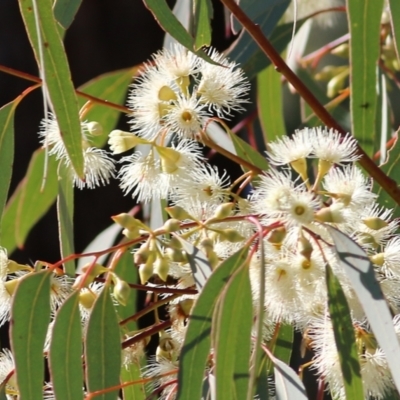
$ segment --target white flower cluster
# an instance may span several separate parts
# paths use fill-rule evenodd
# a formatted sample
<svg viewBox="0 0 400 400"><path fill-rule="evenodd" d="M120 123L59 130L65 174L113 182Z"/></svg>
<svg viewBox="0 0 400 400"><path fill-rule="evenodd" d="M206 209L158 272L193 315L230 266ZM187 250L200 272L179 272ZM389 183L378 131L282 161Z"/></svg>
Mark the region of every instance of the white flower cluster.
<svg viewBox="0 0 400 400"><path fill-rule="evenodd" d="M147 201L160 198L164 199L173 194L181 182L188 187L213 173L204 164L200 145L192 139L200 138L209 119L215 114L220 118L230 117L232 111L242 111L242 103L247 103L246 96L250 88L242 70L214 50L209 52L209 56L215 64L211 64L176 44L172 49L163 51L155 55L152 63L145 66L143 73L133 85L129 97L128 105L132 116L132 134L116 130L111 132L109 143L114 154L125 152L138 144L147 145L144 152L139 151L121 160L124 164L119 173L121 187L125 192L129 192L140 201ZM166 147L172 141L172 147ZM174 137L178 144L174 144Z"/></svg>
<svg viewBox="0 0 400 400"><path fill-rule="evenodd" d="M365 250L374 266L376 277L395 316L393 323L399 333L400 301L399 283L400 279L400 238L396 233L398 222L392 219L392 212L376 204L377 195L372 192L371 183L354 163L358 159L355 139L349 136L341 137L336 131L319 128L305 129L269 144L268 157L272 165L283 166L281 170L272 169L264 174L248 200L254 213L258 213L264 226L273 228L266 237L264 245L266 257L265 264L265 308L271 322L290 323L303 332L315 354L314 367L328 385L335 399L345 399L344 383L332 328L327 308L327 291L325 279L325 269L328 264L339 280L350 307L356 339L366 400L371 398L382 399L393 387L392 378L384 355L370 331L364 312L335 254L332 241L325 227L326 224L336 227L354 240ZM259 298L259 260L253 260L252 271L253 288L255 299Z"/></svg>
<svg viewBox="0 0 400 400"><path fill-rule="evenodd" d="M74 185L80 189L87 188L92 189L98 186L103 186L109 183L110 179L115 177L115 169L114 162L104 150L91 146L91 136L101 134L101 126L96 122L81 122L81 129L84 165L84 181L77 175L72 165L60 133L57 121L53 114L49 113L47 119L43 119L41 123L41 129L39 133L43 146L49 149L49 156L55 155L57 159L62 161L67 168L69 174Z"/></svg>
<svg viewBox="0 0 400 400"><path fill-rule="evenodd" d="M156 356L144 374L154 378L161 398L173 399L177 390L176 383L177 364L191 308L197 296L191 290L197 285L182 245L175 234L203 251L212 269L258 235L251 220L257 218L264 230L264 265L259 252L253 251L250 272L255 309L260 300L260 268L265 270L265 337L269 335L275 324L290 324L303 333L315 354L314 367L329 386L335 399L345 399L343 379L327 307L326 269L328 264L340 282L350 307L357 344L366 398L383 398L393 385L384 354L373 339L363 310L334 252L332 240L325 227L331 225L348 235L364 249L374 266L376 277L395 316L393 324L400 337L400 237L395 234L399 224L392 219L391 211L379 206L369 180L355 164L359 157L355 138L324 128L306 128L268 144L267 157L272 167L256 178L254 171L246 172L231 185L229 175L220 173L208 163L202 153L200 143L210 118L228 118L232 112L241 110L250 89L242 71L215 51L210 51L209 55L214 65L177 46L156 55L133 86L129 96L132 132L112 131L108 141L114 154L122 153L139 145L146 149L122 158L123 165L119 172L120 187L138 200L168 199L170 207L165 208L170 217L161 228L153 231L142 222L127 214L118 215L112 218L124 228L123 235L141 245L134 250L134 260L143 284L154 285L154 281L189 292L170 301L168 309L172 325L168 330L162 331ZM73 175L75 186L91 188L106 183L114 174L114 164L104 151L89 146L92 125L85 122L82 126L86 182ZM54 117L50 115L42 125L43 144L69 167L70 163ZM0 252L0 293L3 299L0 309L0 324L8 319L13 286L9 276L10 263L4 250ZM90 317L91 307L104 285L94 283L80 291L80 308L84 325ZM124 350L124 366L143 356L144 341ZM64 291L54 278L56 297L52 303L55 310L73 288ZM114 284L115 296L122 305L128 288ZM246 199L240 195L245 186L252 188ZM101 266L100 274L108 270Z"/></svg>

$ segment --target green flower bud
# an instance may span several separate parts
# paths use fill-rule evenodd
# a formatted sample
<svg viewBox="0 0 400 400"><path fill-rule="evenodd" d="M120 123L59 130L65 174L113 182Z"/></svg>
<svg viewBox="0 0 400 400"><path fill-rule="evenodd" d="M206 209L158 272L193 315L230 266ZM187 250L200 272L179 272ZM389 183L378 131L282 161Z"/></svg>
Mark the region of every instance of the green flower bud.
<svg viewBox="0 0 400 400"><path fill-rule="evenodd" d="M113 290L113 294L118 303L124 306L126 306L128 302L131 293L131 289L127 282L124 281L118 278L116 278Z"/></svg>
<svg viewBox="0 0 400 400"><path fill-rule="evenodd" d="M369 228L373 230L379 230L388 226L388 223L382 219L378 217L370 217L363 219L364 224Z"/></svg>
<svg viewBox="0 0 400 400"><path fill-rule="evenodd" d="M176 219L172 218L170 219L168 219L164 224L162 229L169 233L172 232L178 231L180 228L180 221Z"/></svg>
<svg viewBox="0 0 400 400"><path fill-rule="evenodd" d="M94 136L101 136L103 133L103 129L100 123L96 122L97 121L94 121L87 123L87 125L86 125L90 134Z"/></svg>
<svg viewBox="0 0 400 400"><path fill-rule="evenodd" d="M229 203L225 203L218 206L214 213L213 218L218 219L223 219L231 215L234 205L234 203L230 202Z"/></svg>
<svg viewBox="0 0 400 400"><path fill-rule="evenodd" d="M174 206L170 207L164 208L170 217L181 221L187 219L193 219L188 212L181 207L179 206Z"/></svg>
<svg viewBox="0 0 400 400"><path fill-rule="evenodd" d="M173 248L167 248L165 251L167 256L171 261L176 262L187 262L187 260L186 253L179 249Z"/></svg>
<svg viewBox="0 0 400 400"><path fill-rule="evenodd" d="M154 270L154 265L153 267L154 261L154 257L153 253L151 253L148 258L146 263L145 264L141 264L139 268L139 275L141 283L144 284L153 276Z"/></svg>
<svg viewBox="0 0 400 400"><path fill-rule="evenodd" d="M97 298L97 294L90 290L84 290L79 293L79 301L80 303L85 309L90 310L93 306L94 303Z"/></svg>
<svg viewBox="0 0 400 400"><path fill-rule="evenodd" d="M225 240L231 242L231 243L235 243L243 241L245 239L237 230L233 229L223 229L225 230L221 231L220 236L221 240Z"/></svg>
<svg viewBox="0 0 400 400"><path fill-rule="evenodd" d="M169 263L166 259L162 257L158 257L155 262L154 265L154 271L163 281L167 281L167 279L170 267Z"/></svg>

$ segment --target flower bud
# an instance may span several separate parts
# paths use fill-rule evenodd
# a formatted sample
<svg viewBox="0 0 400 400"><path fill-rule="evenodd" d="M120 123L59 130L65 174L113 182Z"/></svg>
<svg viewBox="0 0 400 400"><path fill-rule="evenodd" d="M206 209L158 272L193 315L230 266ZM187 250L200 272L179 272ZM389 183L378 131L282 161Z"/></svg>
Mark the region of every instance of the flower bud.
<svg viewBox="0 0 400 400"><path fill-rule="evenodd" d="M234 203L230 202L228 203L224 203L218 206L214 213L213 218L218 219L223 219L231 215L233 207L234 207Z"/></svg>
<svg viewBox="0 0 400 400"><path fill-rule="evenodd" d="M158 94L158 98L159 100L167 102L177 100L177 96L173 89L170 87L166 85L164 85L164 86L160 88Z"/></svg>
<svg viewBox="0 0 400 400"><path fill-rule="evenodd" d="M298 250L301 255L308 260L310 260L313 249L313 247L310 241L307 238L306 239L302 233L299 237L298 244L297 243Z"/></svg>
<svg viewBox="0 0 400 400"><path fill-rule="evenodd" d="M388 223L382 219L378 217L370 217L363 219L364 224L369 228L373 230L379 230L388 226Z"/></svg>
<svg viewBox="0 0 400 400"><path fill-rule="evenodd" d="M134 254L134 262L137 266L138 265L146 263L151 253L148 242L143 243L141 246Z"/></svg>
<svg viewBox="0 0 400 400"><path fill-rule="evenodd" d="M148 142L147 140L140 138L133 134L129 132L125 132L120 130L113 130L109 135L108 143L113 154L119 154L127 151L142 143L147 144Z"/></svg>
<svg viewBox="0 0 400 400"><path fill-rule="evenodd" d="M124 281L114 276L115 282L113 290L113 294L118 303L124 306L126 306L130 297L131 289L127 282Z"/></svg>
<svg viewBox="0 0 400 400"><path fill-rule="evenodd" d="M145 284L153 275L154 268L153 267L153 257L149 257L149 258L145 264L141 264L139 267L139 275L141 283L141 284Z"/></svg>
<svg viewBox="0 0 400 400"><path fill-rule="evenodd" d="M7 281L3 283L4 286L8 294L11 296L13 295L18 285L19 281L19 279L14 279Z"/></svg>
<svg viewBox="0 0 400 400"><path fill-rule="evenodd" d="M97 298L97 294L90 290L85 290L87 289L83 290L79 293L79 301L80 303L85 309L90 310L93 306L94 303Z"/></svg>
<svg viewBox="0 0 400 400"><path fill-rule="evenodd" d="M123 228L122 234L126 237L131 240L138 239L136 238L140 237L140 233L139 229L130 230L126 228L124 230Z"/></svg>
<svg viewBox="0 0 400 400"><path fill-rule="evenodd" d="M176 219L172 218L170 219L168 219L164 224L162 229L163 229L168 233L178 231L180 228L180 221Z"/></svg>
<svg viewBox="0 0 400 400"><path fill-rule="evenodd" d="M92 265L92 263L87 263L81 268L82 274L77 278L71 288L86 287L91 283L93 282L96 277L106 272L108 272L108 269L103 266L99 264ZM91 268L89 275L86 276L86 271ZM83 279L85 279L86 280L82 283Z"/></svg>
<svg viewBox="0 0 400 400"><path fill-rule="evenodd" d="M228 241L232 243L235 243L243 241L245 239L237 230L233 229L225 229L220 232L220 239Z"/></svg>
<svg viewBox="0 0 400 400"><path fill-rule="evenodd" d="M371 262L376 265L381 266L384 264L385 260L384 253L378 253L369 257Z"/></svg>
<svg viewBox="0 0 400 400"><path fill-rule="evenodd" d="M181 221L187 219L193 219L191 220L195 219L191 217L188 212L181 207L179 206L174 206L170 207L166 207L165 209L168 214L170 217Z"/></svg>
<svg viewBox="0 0 400 400"><path fill-rule="evenodd" d="M167 248L165 251L167 256L171 261L176 262L187 262L187 260L186 253L179 249L173 248Z"/></svg>
<svg viewBox="0 0 400 400"><path fill-rule="evenodd" d="M147 226L144 224L139 220L126 213L122 213L111 217L113 221L125 228L129 230L142 229L147 230Z"/></svg>
<svg viewBox="0 0 400 400"><path fill-rule="evenodd" d="M154 265L154 271L164 282L167 281L168 274L169 272L170 266L167 260L163 257L158 257L155 262Z"/></svg>
<svg viewBox="0 0 400 400"><path fill-rule="evenodd" d="M179 302L179 306L181 311L186 318L189 316L194 303L194 300L189 298L185 299L184 299Z"/></svg>
<svg viewBox="0 0 400 400"><path fill-rule="evenodd" d="M327 85L327 96L328 98L332 98L336 96L345 86L350 71L351 70L347 69L342 72L330 80Z"/></svg>
<svg viewBox="0 0 400 400"><path fill-rule="evenodd" d="M32 269L30 266L26 265L20 264L12 260L8 260L7 265L7 273L13 273L19 271L27 270L31 271Z"/></svg>
<svg viewBox="0 0 400 400"><path fill-rule="evenodd" d="M347 43L342 43L342 44L334 48L331 52L331 54L344 58L349 58L349 44Z"/></svg>
<svg viewBox="0 0 400 400"><path fill-rule="evenodd" d="M214 248L214 242L212 239L208 238L205 238L201 240L199 244L199 246L206 254L209 250L213 250Z"/></svg>
<svg viewBox="0 0 400 400"><path fill-rule="evenodd" d="M96 122L97 121L93 121L86 124L89 133L94 136L101 136L103 133L103 129L100 123Z"/></svg>
<svg viewBox="0 0 400 400"><path fill-rule="evenodd" d="M279 227L271 231L267 239L269 243L270 243L276 247L280 246L279 247L278 250L286 236L287 232L284 226L280 227Z"/></svg>

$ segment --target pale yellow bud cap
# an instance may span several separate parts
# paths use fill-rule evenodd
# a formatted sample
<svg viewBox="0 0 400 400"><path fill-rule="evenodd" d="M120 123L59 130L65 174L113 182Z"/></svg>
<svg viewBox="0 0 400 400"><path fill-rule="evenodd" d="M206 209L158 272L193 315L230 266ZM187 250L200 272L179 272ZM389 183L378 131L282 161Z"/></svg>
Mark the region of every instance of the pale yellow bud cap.
<svg viewBox="0 0 400 400"><path fill-rule="evenodd" d="M93 121L86 124L89 133L94 136L101 136L103 133L103 129L100 123L96 122L97 121Z"/></svg>
<svg viewBox="0 0 400 400"><path fill-rule="evenodd" d="M114 276L115 283L114 286L113 290L113 294L118 303L124 306L126 306L128 302L131 293L131 289L127 282L124 281Z"/></svg>
<svg viewBox="0 0 400 400"><path fill-rule="evenodd" d="M364 224L369 228L373 230L379 230L388 226L388 223L382 219L378 217L370 217L363 219Z"/></svg>
<svg viewBox="0 0 400 400"><path fill-rule="evenodd" d="M148 141L137 136L129 132L125 132L120 130L113 130L109 135L108 143L113 154L119 154L127 151L135 147L139 144L148 144Z"/></svg>

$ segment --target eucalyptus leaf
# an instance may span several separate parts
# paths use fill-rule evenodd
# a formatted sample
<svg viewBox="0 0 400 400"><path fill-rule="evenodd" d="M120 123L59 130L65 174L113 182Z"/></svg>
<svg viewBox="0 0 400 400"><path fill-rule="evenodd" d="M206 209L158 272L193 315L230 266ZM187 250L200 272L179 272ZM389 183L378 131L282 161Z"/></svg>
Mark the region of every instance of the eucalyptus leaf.
<svg viewBox="0 0 400 400"><path fill-rule="evenodd" d="M84 93L105 101L120 105L124 104L129 85L138 73L140 66L114 71L109 73L102 74L80 86L79 90ZM91 145L101 148L107 142L110 131L114 129L118 122L121 112L104 104L96 103L90 100L90 106L84 117L86 121L94 121L100 124L102 128L102 134L91 137ZM81 107L89 101L85 98L79 96L79 106Z"/></svg>
<svg viewBox="0 0 400 400"><path fill-rule="evenodd" d="M219 265L208 279L193 308L190 315L183 347L180 355L178 377L178 387L177 400L197 399L201 398L205 368L209 354L211 344L211 340L210 336L212 315L218 298L230 276L246 262L248 248L244 248L234 254Z"/></svg>
<svg viewBox="0 0 400 400"><path fill-rule="evenodd" d="M7 199L8 192L11 179L14 155L14 113L16 105L16 102L11 102L0 108L0 172L1 170L0 179L0 246L2 242L1 237L2 231L2 227L1 223L4 209Z"/></svg>
<svg viewBox="0 0 400 400"><path fill-rule="evenodd" d="M400 345L393 326L391 313L378 282L375 277L373 266L368 257L361 247L346 235L340 231L330 226L326 226L332 237L340 264L346 273L357 296L363 308L373 332L379 345L384 352L397 390L400 391Z"/></svg>
<svg viewBox="0 0 400 400"><path fill-rule="evenodd" d="M81 320L79 308L79 291L75 291L62 305L57 312L52 331L49 356L51 377L54 391L57 400L75 400L83 399L83 376L82 353L82 335Z"/></svg>
<svg viewBox="0 0 400 400"><path fill-rule="evenodd" d="M58 22L62 25L64 29L68 29L72 23L79 8L81 4L82 0L56 0L54 4L54 16Z"/></svg>
<svg viewBox="0 0 400 400"><path fill-rule="evenodd" d="M87 387L89 392L93 392L119 385L119 380L121 365L121 348L120 331L117 317L108 287L106 285L95 302L92 309L87 328L85 339L86 380ZM119 389L96 396L97 400L117 400Z"/></svg>
<svg viewBox="0 0 400 400"><path fill-rule="evenodd" d="M30 231L40 218L45 214L56 199L58 191L57 166L57 162L54 157L49 157L48 164L47 175L43 191L42 189L44 166L44 162L46 155L44 149L38 149L32 156L26 175L17 190L19 191L17 208L15 216L14 227L14 233L18 247L23 248L24 243L27 236ZM4 219L8 218L8 206ZM9 216L12 218L12 214Z"/></svg>
<svg viewBox="0 0 400 400"><path fill-rule="evenodd" d="M365 396L362 383L360 366L353 325L348 304L338 279L333 273L331 268L328 264L326 267L326 278L328 293L328 301L329 311L333 328L336 346L339 356L343 379L346 398L357 400L363 400Z"/></svg>
<svg viewBox="0 0 400 400"><path fill-rule="evenodd" d="M347 11L350 34L350 89L351 93L350 100L352 120L352 134L371 158L375 150L372 143L375 136L375 125L377 102L377 94L376 90L377 82L377 69L376 64L380 55L380 41L381 19L384 1L382 0L367 1L363 0L347 0Z"/></svg>
<svg viewBox="0 0 400 400"><path fill-rule="evenodd" d="M82 149L82 141L81 126L79 116L78 103L73 84L67 58L52 8L53 0L45 0L35 1L35 6L32 0L19 0L21 14L40 70L45 80L45 86L44 93L48 94L53 111L54 111L64 144L73 167L80 178L84 179L84 161ZM39 20L41 40L39 41L38 33L36 29L36 24L35 17ZM41 55L43 55L43 66L42 64ZM37 9L38 15L34 16Z"/></svg>
<svg viewBox="0 0 400 400"><path fill-rule="evenodd" d="M202 46L209 46L211 43L211 20L213 17L213 6L211 0L195 0L195 41L194 46L195 50L201 49Z"/></svg>
<svg viewBox="0 0 400 400"><path fill-rule="evenodd" d="M274 364L275 379L276 397L277 400L308 400L307 394L303 384L299 377L292 368L291 368L283 362L278 359L273 357L272 360Z"/></svg>
<svg viewBox="0 0 400 400"><path fill-rule="evenodd" d="M249 381L250 358L251 352L251 334L253 322L253 312L252 297L248 267L247 269L245 264L232 275L219 299L219 305L213 318L213 325L212 327L214 343L213 342L215 365L214 373L216 380L216 399L246 399Z"/></svg>
<svg viewBox="0 0 400 400"><path fill-rule="evenodd" d="M265 54L260 51L259 47L252 37L243 29L238 38L231 46L226 55L232 60L241 65L250 79L263 69L269 65L269 60ZM263 2L251 0L240 5L244 11L261 30L264 36L270 38L273 44L271 35L276 27L279 21L290 3L290 0L268 0ZM286 44L290 41L291 34Z"/></svg>
<svg viewBox="0 0 400 400"><path fill-rule="evenodd" d="M52 273L48 271L42 271L35 273L31 273L23 277L18 284L13 299L11 313L12 320L10 334L12 352L14 356L17 382L18 383L19 399L24 400L41 399L43 395L44 369L44 360L43 351L50 318L50 296Z"/></svg>
<svg viewBox="0 0 400 400"><path fill-rule="evenodd" d="M395 43L396 47L396 51L398 60L400 61L400 3L396 0L388 0L388 1L390 8L390 15L393 33Z"/></svg>
<svg viewBox="0 0 400 400"><path fill-rule="evenodd" d="M283 115L283 106L281 76L272 65L271 65L257 75L257 99L258 113L264 136L264 140L266 144L270 141L276 140L278 138L286 134L286 130Z"/></svg>
<svg viewBox="0 0 400 400"><path fill-rule="evenodd" d="M185 28L173 13L165 0L143 0L147 8L152 12L154 17L163 29L168 33L182 45L186 48L205 60L213 64L217 64L202 50L195 51L195 40Z"/></svg>
<svg viewBox="0 0 400 400"><path fill-rule="evenodd" d="M64 258L74 253L74 239L73 224L74 202L74 192L73 185L70 178L70 174L68 168L63 163L59 163L59 172L58 189L57 212L59 236L61 255ZM75 261L71 260L64 263L65 272L71 277L75 277Z"/></svg>

